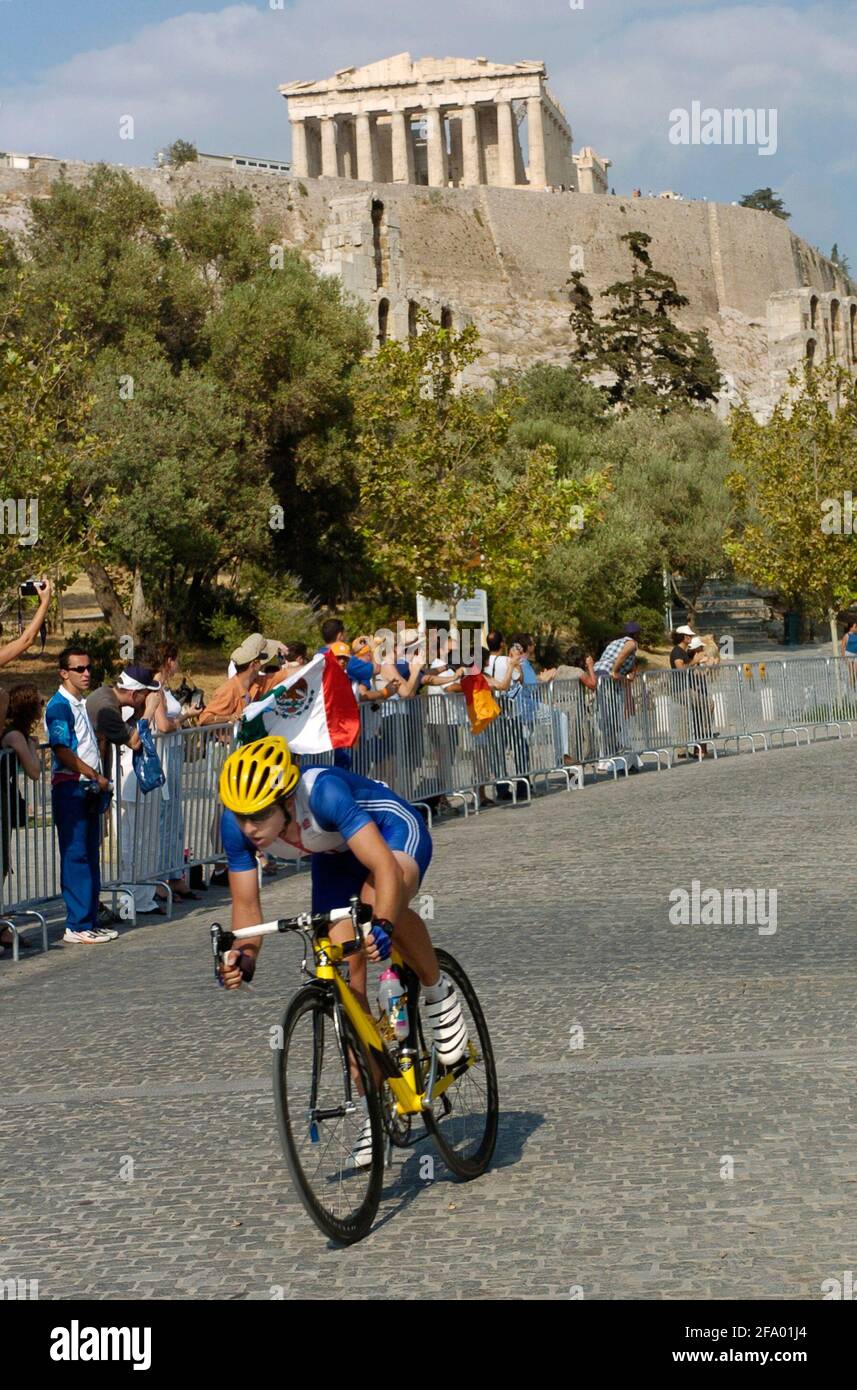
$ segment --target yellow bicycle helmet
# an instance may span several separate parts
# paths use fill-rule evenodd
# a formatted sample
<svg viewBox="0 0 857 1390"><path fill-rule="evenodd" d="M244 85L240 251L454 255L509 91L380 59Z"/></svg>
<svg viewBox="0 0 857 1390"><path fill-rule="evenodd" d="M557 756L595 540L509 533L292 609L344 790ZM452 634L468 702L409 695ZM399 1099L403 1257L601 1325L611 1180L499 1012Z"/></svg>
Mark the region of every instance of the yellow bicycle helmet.
<svg viewBox="0 0 857 1390"><path fill-rule="evenodd" d="M248 816L268 808L292 791L299 780L300 772L283 737L269 736L240 747L227 758L221 772L219 786L221 800L226 807L239 815Z"/></svg>

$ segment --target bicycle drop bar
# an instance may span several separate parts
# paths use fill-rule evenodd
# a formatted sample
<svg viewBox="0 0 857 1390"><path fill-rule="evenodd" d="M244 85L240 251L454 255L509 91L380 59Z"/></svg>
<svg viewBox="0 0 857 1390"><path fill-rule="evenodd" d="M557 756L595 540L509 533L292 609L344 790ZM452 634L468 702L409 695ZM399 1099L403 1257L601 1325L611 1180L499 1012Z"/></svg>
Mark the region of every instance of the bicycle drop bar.
<svg viewBox="0 0 857 1390"><path fill-rule="evenodd" d="M323 913L304 913L291 918L284 918L242 929L230 934L235 941L275 934L282 934L292 931L310 930L315 932L337 923L351 918L354 909L350 906ZM372 908L367 904L358 904L356 914L358 923L363 923L372 919Z"/></svg>

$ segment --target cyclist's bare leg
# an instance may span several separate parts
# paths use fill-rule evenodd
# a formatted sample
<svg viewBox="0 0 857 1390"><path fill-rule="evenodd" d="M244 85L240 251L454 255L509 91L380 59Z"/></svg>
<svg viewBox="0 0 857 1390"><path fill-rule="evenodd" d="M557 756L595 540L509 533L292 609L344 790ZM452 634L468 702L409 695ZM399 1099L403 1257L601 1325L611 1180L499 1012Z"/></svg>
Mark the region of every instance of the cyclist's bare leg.
<svg viewBox="0 0 857 1390"><path fill-rule="evenodd" d="M424 986L436 983L439 976L439 967L427 928L421 917L408 905L416 895L419 888L419 869L412 856L394 849L393 854L400 868L401 874L400 906L395 919L394 945L405 961L415 972ZM374 904L374 880L370 874L360 898L370 904Z"/></svg>
<svg viewBox="0 0 857 1390"><path fill-rule="evenodd" d="M395 945L404 960L415 972L423 985L434 985L439 977L439 968L427 929L421 917L407 905L420 887L418 867L413 858L402 851L393 851L401 872L399 907L395 921ZM366 992L366 956L362 951L349 957L349 986L365 1012L371 1016L371 1010ZM331 927L330 936L333 942L352 940L352 928L349 921ZM361 901L374 906L374 878L369 874L360 895ZM362 1085L357 1074L356 1065L352 1062L352 1074L362 1093ZM374 1061L370 1061L376 1081L381 1080Z"/></svg>

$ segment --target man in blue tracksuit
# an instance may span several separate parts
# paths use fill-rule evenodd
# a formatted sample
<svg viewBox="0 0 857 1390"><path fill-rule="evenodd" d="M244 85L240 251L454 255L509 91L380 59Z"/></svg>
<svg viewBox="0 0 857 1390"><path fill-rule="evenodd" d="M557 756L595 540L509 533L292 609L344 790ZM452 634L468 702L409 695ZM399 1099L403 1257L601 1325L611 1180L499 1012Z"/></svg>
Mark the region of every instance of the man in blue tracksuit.
<svg viewBox="0 0 857 1390"><path fill-rule="evenodd" d="M68 647L59 656L60 687L46 707L45 720L52 756L52 811L60 849L61 888L66 910L66 929L63 939L66 944L99 944L113 939L118 933L98 926L101 820L96 792L105 792L111 785L103 773L96 736L84 701L91 684L91 660L84 647Z"/></svg>

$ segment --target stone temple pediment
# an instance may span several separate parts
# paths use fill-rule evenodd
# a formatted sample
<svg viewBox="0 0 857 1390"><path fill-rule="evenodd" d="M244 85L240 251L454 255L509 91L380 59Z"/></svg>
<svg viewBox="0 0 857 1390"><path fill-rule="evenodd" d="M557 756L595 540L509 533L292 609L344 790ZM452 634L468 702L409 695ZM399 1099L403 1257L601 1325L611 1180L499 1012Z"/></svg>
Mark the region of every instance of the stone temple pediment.
<svg viewBox="0 0 857 1390"><path fill-rule="evenodd" d="M432 84L483 79L501 79L528 74L545 76L544 62L526 60L508 64L492 63L483 58L423 58L414 60L409 53L405 52L367 65L340 69L330 78L295 82L282 85L279 90L284 95L345 92L358 89Z"/></svg>

